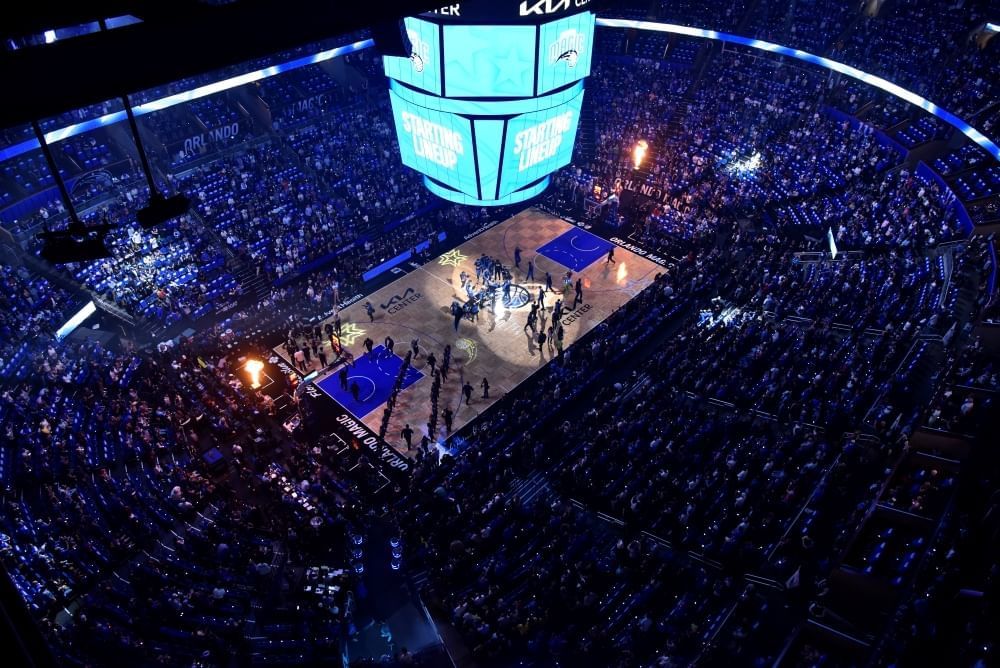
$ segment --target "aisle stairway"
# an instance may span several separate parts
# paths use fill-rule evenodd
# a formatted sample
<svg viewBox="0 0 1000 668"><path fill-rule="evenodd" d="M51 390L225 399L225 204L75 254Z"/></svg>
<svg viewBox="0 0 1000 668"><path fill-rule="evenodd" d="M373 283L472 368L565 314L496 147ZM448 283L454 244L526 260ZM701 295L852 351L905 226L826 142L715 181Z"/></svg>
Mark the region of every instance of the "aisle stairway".
<svg viewBox="0 0 1000 668"><path fill-rule="evenodd" d="M232 272L238 281L241 288L244 300L253 303L260 303L270 295L271 283L263 272L259 272L248 262L234 258L232 262Z"/></svg>

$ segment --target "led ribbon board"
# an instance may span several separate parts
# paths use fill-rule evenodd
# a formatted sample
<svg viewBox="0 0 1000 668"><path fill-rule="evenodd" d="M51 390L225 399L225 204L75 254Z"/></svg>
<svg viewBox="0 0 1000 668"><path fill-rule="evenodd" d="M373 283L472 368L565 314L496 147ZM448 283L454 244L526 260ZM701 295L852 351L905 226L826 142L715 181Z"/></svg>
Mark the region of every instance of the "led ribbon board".
<svg viewBox="0 0 1000 668"><path fill-rule="evenodd" d="M595 23L602 27L648 30L725 41L797 58L846 75L890 93L933 114L958 129L1000 161L1000 148L965 121L924 98L883 79L848 65L796 49L760 40L715 31L672 24L624 19L600 18ZM138 116L161 110L279 74L371 47L373 42L367 39L234 77L134 106L134 114ZM126 118L125 111L116 111L97 118L63 127L45 134L46 142L52 143L122 121ZM390 78L402 81L413 66L407 58L386 59L386 73ZM0 150L0 162L39 148L37 139L29 139ZM411 34L414 54L420 55L422 61L419 67L429 60L437 43L422 42ZM568 8L567 0L543 1L535 4L522 3L525 12L537 17L549 4ZM585 58L582 66L589 75L592 49L588 47L577 55ZM988 22L982 29L987 32L1000 32L1000 26ZM433 85L407 81L413 85L440 93ZM400 61L404 66L397 64L395 72L389 72L389 61ZM573 6L587 6L587 0L574 0ZM428 81L439 81L439 67ZM463 4L450 6L461 12ZM566 52L566 64L574 57ZM438 13L451 9L443 8Z"/></svg>
<svg viewBox="0 0 1000 668"><path fill-rule="evenodd" d="M923 97L885 79L871 74L849 65L797 49L761 40L727 33L674 24L624 19L601 18L596 21L598 26L612 28L622 28L644 30L724 41L795 58L845 75L889 93L924 110L956 128L999 161L1000 148L968 123ZM992 24L986 24L985 29L989 29Z"/></svg>
<svg viewBox="0 0 1000 668"><path fill-rule="evenodd" d="M272 66L232 77L139 104L133 107L133 113L137 117L162 110L284 73L345 55L371 47L374 40L367 39L350 44L322 51ZM127 116L123 109L92 119L44 133L45 142L51 144L100 128L106 127L125 120ZM41 147L38 140L33 138L0 150L0 162Z"/></svg>
<svg viewBox="0 0 1000 668"><path fill-rule="evenodd" d="M505 205L534 197L548 186L550 174L571 161L583 97L583 79L590 74L595 18L586 8L590 0L548 0L520 2L477 1L456 4L403 20L412 48L410 58L384 57L384 70L390 81L390 98L403 163L424 174L427 189L447 200L476 205Z"/></svg>

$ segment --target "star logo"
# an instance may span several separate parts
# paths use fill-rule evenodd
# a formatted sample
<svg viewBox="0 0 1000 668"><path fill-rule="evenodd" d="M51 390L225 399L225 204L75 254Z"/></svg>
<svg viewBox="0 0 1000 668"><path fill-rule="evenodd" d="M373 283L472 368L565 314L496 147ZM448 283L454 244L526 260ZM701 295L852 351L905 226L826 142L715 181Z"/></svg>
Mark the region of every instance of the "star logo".
<svg viewBox="0 0 1000 668"><path fill-rule="evenodd" d="M354 344L358 338L364 335L367 332L353 323L346 323L342 325L340 339L341 345L345 345L350 346Z"/></svg>
<svg viewBox="0 0 1000 668"><path fill-rule="evenodd" d="M524 88L529 69L531 65L522 59L520 54L516 48L510 48L503 57L495 60L497 75L494 84L499 87L509 83L502 90L506 92L515 93Z"/></svg>
<svg viewBox="0 0 1000 668"><path fill-rule="evenodd" d="M439 265L458 267L466 258L466 256L456 249L454 249L445 253L438 258Z"/></svg>
<svg viewBox="0 0 1000 668"><path fill-rule="evenodd" d="M449 55L444 67L448 73L448 96L473 96L483 94L481 82L491 83L494 75L488 69L491 58L495 35L490 32L496 28L472 26L464 26L457 30L456 37L460 42L456 42L454 56ZM453 78L450 72L456 72Z"/></svg>

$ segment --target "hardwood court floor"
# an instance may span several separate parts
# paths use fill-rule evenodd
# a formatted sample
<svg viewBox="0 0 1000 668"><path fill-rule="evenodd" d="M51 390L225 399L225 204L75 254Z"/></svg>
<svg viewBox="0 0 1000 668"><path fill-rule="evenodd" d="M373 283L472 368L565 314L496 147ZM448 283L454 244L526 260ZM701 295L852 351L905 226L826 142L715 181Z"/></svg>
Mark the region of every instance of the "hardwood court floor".
<svg viewBox="0 0 1000 668"><path fill-rule="evenodd" d="M453 429L458 430L552 359L556 352L547 345L541 350L524 329L531 303L507 310L500 303L495 314L483 311L477 324L463 318L456 333L450 309L453 300L467 301L459 276L464 269L475 280L475 261L482 253L499 259L515 273L513 283L523 287L533 300L545 283L546 270L552 275L554 293L546 293L543 327L548 328L555 299L562 297L565 303L562 319L566 349L651 283L662 267L623 248L615 247L615 264L605 263L610 243L539 209L529 208L414 270L366 297L376 309L374 323L368 319L364 299L341 311L343 343L355 356L362 388L362 403L337 399L376 433L382 420L386 382L390 387L399 364L389 358L384 364L375 359L362 364L364 339L369 336L378 347L388 335L395 340L395 355L404 357L413 338L419 338L420 355L412 366L424 375L400 392L385 439L405 453L406 449L399 432L407 422L415 432L414 446L426 432L430 411L431 378L426 355L433 351L440 365L445 345L452 346L452 363L447 379L441 386L439 409L450 406L455 413ZM573 282L582 277L584 302L570 309L575 291L560 292L567 269L587 264L586 268L573 272ZM325 392L339 383L337 376L340 366L326 369L314 380ZM467 406L461 393L463 379L468 379L474 388L471 404ZM377 383L360 376L381 365L386 375ZM528 259L535 263L534 280L524 281ZM490 399L483 399L480 385L484 377L490 382ZM513 269L515 247L521 248L521 270ZM445 438L443 419L439 417L437 439ZM289 361L280 346L274 352Z"/></svg>

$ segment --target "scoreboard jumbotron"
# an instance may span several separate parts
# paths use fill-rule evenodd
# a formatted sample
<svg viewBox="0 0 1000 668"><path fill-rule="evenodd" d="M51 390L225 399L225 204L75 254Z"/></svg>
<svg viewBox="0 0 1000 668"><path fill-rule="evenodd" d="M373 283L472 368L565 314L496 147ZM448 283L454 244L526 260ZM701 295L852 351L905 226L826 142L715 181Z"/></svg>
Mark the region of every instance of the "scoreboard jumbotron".
<svg viewBox="0 0 1000 668"><path fill-rule="evenodd" d="M570 162L579 121L585 78L590 74L595 18L587 9L590 0L527 0L523 2L483 0L459 3L403 20L412 48L410 58L384 57L385 74L390 78L390 96L402 163L422 173L428 190L449 201L478 205L502 205L527 200L546 189L551 173Z"/></svg>

